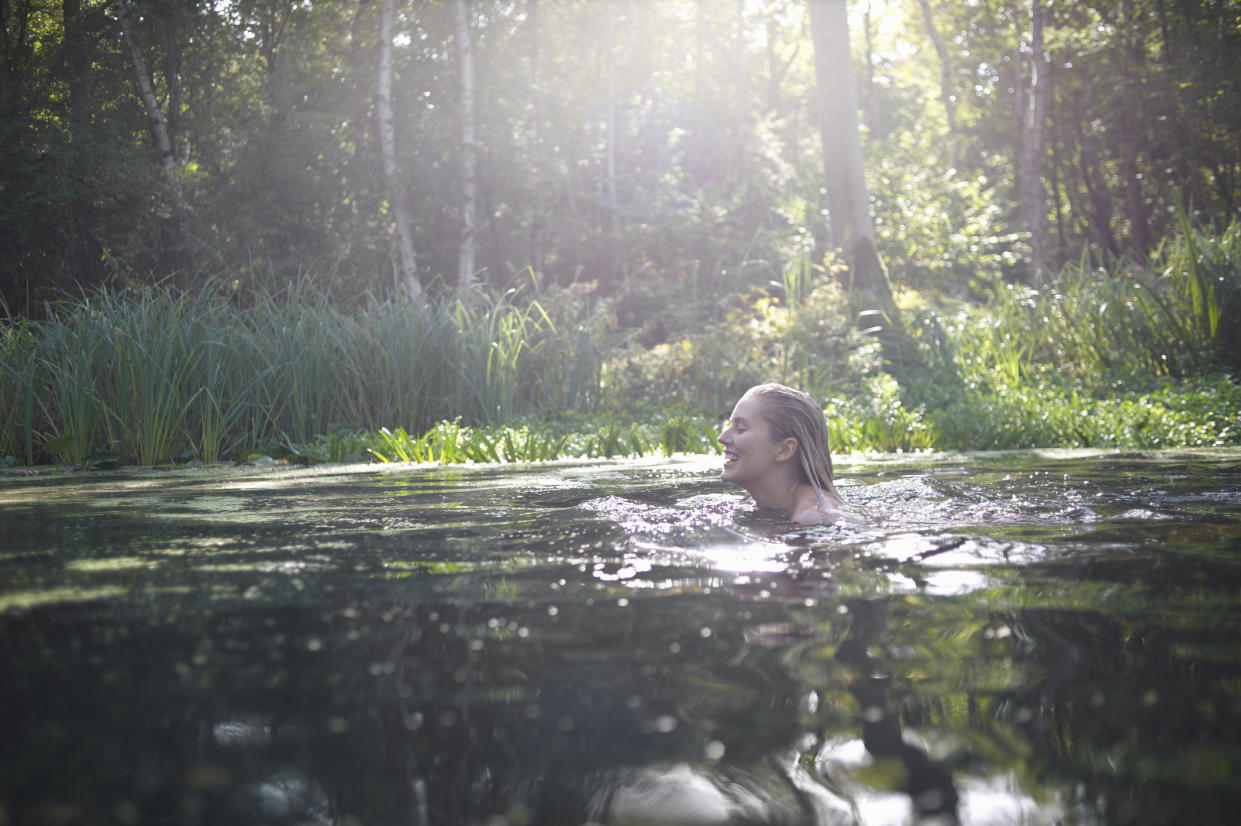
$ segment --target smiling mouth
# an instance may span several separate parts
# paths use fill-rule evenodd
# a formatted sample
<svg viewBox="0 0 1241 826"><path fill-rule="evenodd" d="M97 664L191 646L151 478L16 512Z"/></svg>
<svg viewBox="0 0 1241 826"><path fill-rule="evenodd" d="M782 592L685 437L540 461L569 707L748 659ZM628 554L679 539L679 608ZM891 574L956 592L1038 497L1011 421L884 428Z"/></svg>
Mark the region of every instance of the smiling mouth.
<svg viewBox="0 0 1241 826"><path fill-rule="evenodd" d="M739 458L736 453L726 450L724 453L724 466L727 467L736 463Z"/></svg>

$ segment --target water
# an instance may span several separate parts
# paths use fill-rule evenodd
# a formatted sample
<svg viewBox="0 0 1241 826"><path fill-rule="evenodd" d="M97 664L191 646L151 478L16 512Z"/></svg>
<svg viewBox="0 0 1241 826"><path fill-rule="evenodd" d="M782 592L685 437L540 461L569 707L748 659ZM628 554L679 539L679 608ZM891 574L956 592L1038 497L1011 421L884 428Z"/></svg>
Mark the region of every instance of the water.
<svg viewBox="0 0 1241 826"><path fill-rule="evenodd" d="M1034 452L841 463L844 498L870 518L867 528L800 528L752 510L707 459L432 469L358 467L120 472L0 478L0 824L360 824L969 823L1226 823L1241 804L1241 450L1142 454Z"/></svg>

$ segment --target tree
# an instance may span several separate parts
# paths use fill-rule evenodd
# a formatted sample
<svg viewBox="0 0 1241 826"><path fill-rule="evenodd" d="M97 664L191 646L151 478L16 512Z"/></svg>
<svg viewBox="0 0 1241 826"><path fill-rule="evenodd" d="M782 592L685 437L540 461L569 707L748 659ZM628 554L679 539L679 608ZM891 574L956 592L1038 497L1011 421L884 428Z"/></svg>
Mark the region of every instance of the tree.
<svg viewBox="0 0 1241 826"><path fill-rule="evenodd" d="M1045 263L1046 214L1046 197L1042 176L1043 140L1049 69L1044 53L1043 32L1046 10L1041 0L1031 0L1031 35L1032 77L1024 115L1020 181L1020 204L1030 239L1031 254L1030 263L1032 283L1040 283Z"/></svg>
<svg viewBox="0 0 1241 826"><path fill-rule="evenodd" d="M833 243L843 249L854 289L861 301L869 303L864 309L877 309L887 317L886 325L899 327L899 316L884 267L877 252L864 173L858 118L857 98L849 39L845 0L809 0L825 177Z"/></svg>
<svg viewBox="0 0 1241 826"><path fill-rule="evenodd" d="M381 15L380 54L376 104L379 123L385 185L392 214L392 224L396 233L399 269L403 285L411 296L418 297L422 291L418 277L416 257L404 188L401 184L397 166L391 94L392 84L392 55L395 0L384 0Z"/></svg>
<svg viewBox="0 0 1241 826"><path fill-rule="evenodd" d="M461 114L461 217L458 265L458 289L464 293L473 283L475 276L476 236L475 221L477 197L475 119L474 105L475 85L473 48L465 0L455 0L455 32L459 71L459 87Z"/></svg>
<svg viewBox="0 0 1241 826"><path fill-rule="evenodd" d="M929 0L918 0L927 33L933 44L940 63L941 73L941 99L945 112L950 136L954 136L957 130L955 114L955 98L952 85L952 62L945 42L935 23ZM950 163L955 167L955 160ZM949 157L955 157L954 153Z"/></svg>
<svg viewBox="0 0 1241 826"><path fill-rule="evenodd" d="M186 206L167 120L155 93L151 75L139 47L129 10L128 0L114 0L114 5L126 44L129 50L140 98L146 110L149 129L159 155L172 208L174 228L174 246L184 250L187 241Z"/></svg>

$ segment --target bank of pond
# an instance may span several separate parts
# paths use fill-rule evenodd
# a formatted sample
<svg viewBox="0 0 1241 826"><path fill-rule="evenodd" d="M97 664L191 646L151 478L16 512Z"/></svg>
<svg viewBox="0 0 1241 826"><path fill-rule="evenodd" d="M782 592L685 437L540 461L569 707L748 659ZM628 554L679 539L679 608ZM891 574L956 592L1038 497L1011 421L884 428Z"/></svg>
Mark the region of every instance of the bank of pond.
<svg viewBox="0 0 1241 826"><path fill-rule="evenodd" d="M823 404L834 451L988 450L1039 447L1162 448L1241 444L1241 224L1208 233L1185 222L1180 235L1141 265L1098 266L1087 259L1036 288L996 281L969 301L900 292L901 315L864 331L857 322L868 315L826 270L803 260L776 282L708 301L670 301L623 325L617 298L599 294L598 284L544 285L528 273L506 292L451 293L415 300L398 291L344 299L313 274L291 284L216 279L189 293L156 286L110 287L43 306L39 318L0 318L0 462L10 466L239 461L257 454L302 461L340 460L494 462L712 452L719 426L743 390L768 379L804 389Z"/></svg>

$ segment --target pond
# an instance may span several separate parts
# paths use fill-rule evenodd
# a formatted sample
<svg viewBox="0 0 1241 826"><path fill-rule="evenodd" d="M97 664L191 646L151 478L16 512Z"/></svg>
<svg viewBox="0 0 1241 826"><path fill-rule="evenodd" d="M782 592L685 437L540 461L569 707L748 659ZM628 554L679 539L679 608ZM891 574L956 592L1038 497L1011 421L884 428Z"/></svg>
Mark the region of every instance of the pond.
<svg viewBox="0 0 1241 826"><path fill-rule="evenodd" d="M1048 452L847 458L839 463L842 496L869 519L866 527L800 527L755 511L706 458L431 468L388 466L121 471L0 478L0 640L5 666L0 699L0 824L395 824L1230 823L1241 797L1241 450L1146 453Z"/></svg>

